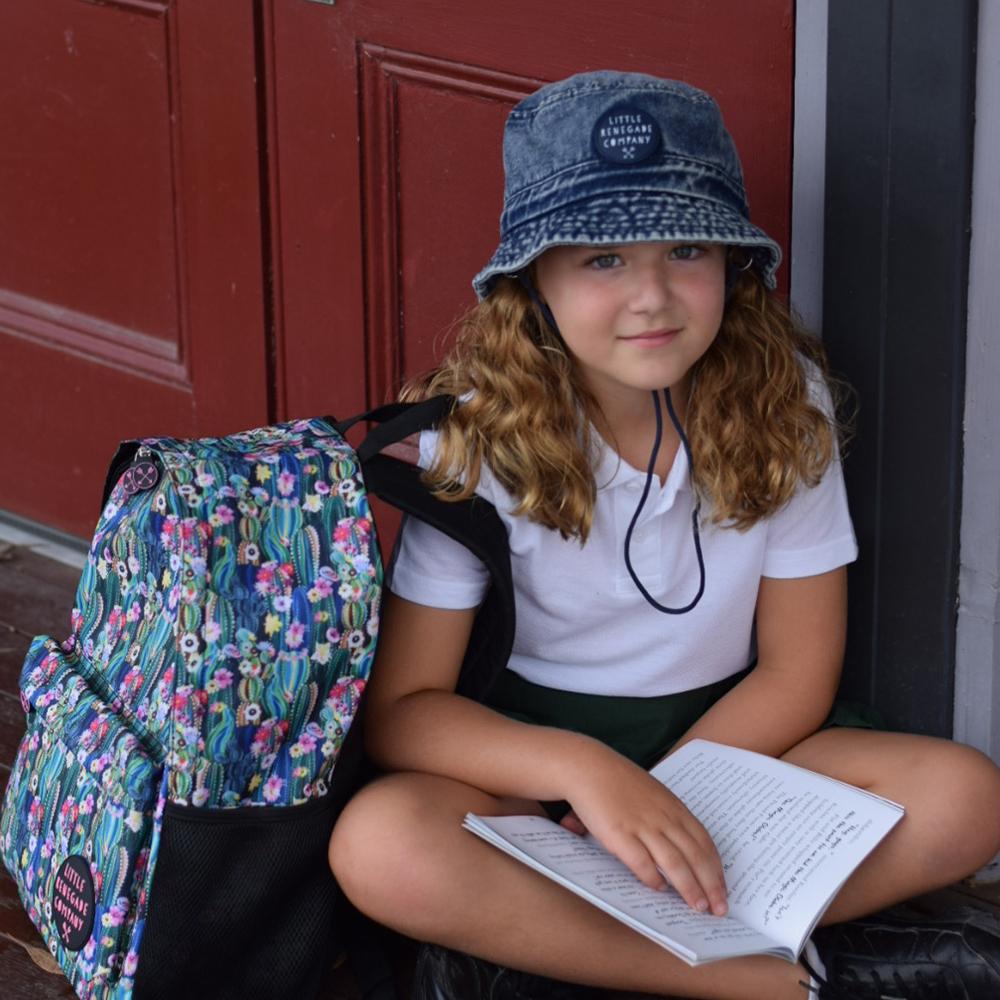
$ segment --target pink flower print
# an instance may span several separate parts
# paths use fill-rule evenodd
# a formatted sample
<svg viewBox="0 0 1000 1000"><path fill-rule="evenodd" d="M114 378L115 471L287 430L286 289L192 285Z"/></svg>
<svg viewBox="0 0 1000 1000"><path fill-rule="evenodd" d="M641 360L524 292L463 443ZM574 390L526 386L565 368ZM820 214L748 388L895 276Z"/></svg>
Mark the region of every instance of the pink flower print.
<svg viewBox="0 0 1000 1000"><path fill-rule="evenodd" d="M277 776L272 776L264 783L262 795L267 802L273 803L279 800L285 780Z"/></svg>
<svg viewBox="0 0 1000 1000"><path fill-rule="evenodd" d="M310 752L314 750L317 744L315 737L308 733L303 733L298 740L298 744L301 748L303 752Z"/></svg>
<svg viewBox="0 0 1000 1000"><path fill-rule="evenodd" d="M137 969L137 965L138 957L136 951L129 951L126 956L122 972L123 976L130 978L134 976Z"/></svg>
<svg viewBox="0 0 1000 1000"><path fill-rule="evenodd" d="M221 635L221 625L216 621L210 620L205 623L203 632L206 642L213 643L217 641Z"/></svg>
<svg viewBox="0 0 1000 1000"><path fill-rule="evenodd" d="M206 488L214 485L215 477L211 473L201 472L196 477L196 483L199 487Z"/></svg>
<svg viewBox="0 0 1000 1000"><path fill-rule="evenodd" d="M278 492L283 496L290 496L296 488L296 477L287 471L284 471L279 474L277 483Z"/></svg>
<svg viewBox="0 0 1000 1000"><path fill-rule="evenodd" d="M356 519L355 524L355 528L364 535L368 535L371 530L371 519L364 517Z"/></svg>
<svg viewBox="0 0 1000 1000"><path fill-rule="evenodd" d="M346 520L341 520L338 524L333 533L333 538L335 542L342 543L349 541L351 537L351 533L350 522Z"/></svg>
<svg viewBox="0 0 1000 1000"><path fill-rule="evenodd" d="M286 631L286 641L288 646L292 648L296 648L300 646L304 637L305 627L301 622L293 622L288 627Z"/></svg>
<svg viewBox="0 0 1000 1000"><path fill-rule="evenodd" d="M220 667L214 673L213 678L218 685L220 690L224 690L231 686L234 676L232 672L224 667Z"/></svg>
<svg viewBox="0 0 1000 1000"><path fill-rule="evenodd" d="M275 611L281 613L286 613L291 609L292 601L291 597L286 595L275 596L272 602Z"/></svg>
<svg viewBox="0 0 1000 1000"><path fill-rule="evenodd" d="M322 496L330 494L330 486L324 481L320 480L315 483L314 488L317 494Z"/></svg>
<svg viewBox="0 0 1000 1000"><path fill-rule="evenodd" d="M119 926L124 922L129 910L129 900L125 897L119 897L107 912L106 916L110 918L109 922L111 926Z"/></svg>
<svg viewBox="0 0 1000 1000"><path fill-rule="evenodd" d="M275 563L269 562L259 567L256 574L255 588L259 593L264 594L273 592L274 588L274 569Z"/></svg>
<svg viewBox="0 0 1000 1000"><path fill-rule="evenodd" d="M321 575L319 578L315 580L313 587L321 596L325 598L330 596L333 590L331 582Z"/></svg>
<svg viewBox="0 0 1000 1000"><path fill-rule="evenodd" d="M214 512L221 524L229 524L233 522L234 518L234 512L228 505L220 505Z"/></svg>
<svg viewBox="0 0 1000 1000"><path fill-rule="evenodd" d="M341 637L339 630L336 628L329 628L326 632L326 637L327 641L333 644L338 644Z"/></svg>

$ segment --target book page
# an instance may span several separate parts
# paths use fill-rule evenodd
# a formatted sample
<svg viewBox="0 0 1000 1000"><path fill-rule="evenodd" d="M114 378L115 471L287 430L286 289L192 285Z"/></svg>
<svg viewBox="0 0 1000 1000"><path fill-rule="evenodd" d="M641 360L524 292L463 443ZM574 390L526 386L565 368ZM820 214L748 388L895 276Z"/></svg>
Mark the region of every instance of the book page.
<svg viewBox="0 0 1000 1000"><path fill-rule="evenodd" d="M690 964L739 955L778 950L774 941L732 918L700 913L689 907L674 889L660 891L647 887L622 863L590 835L582 837L541 816L482 817L469 814L464 825L491 843L575 892L663 946Z"/></svg>
<svg viewBox="0 0 1000 1000"><path fill-rule="evenodd" d="M765 756L695 739L661 762L650 772L684 802L712 837L723 861L731 915L788 947L795 955L843 882L903 815L902 807L861 790Z"/></svg>

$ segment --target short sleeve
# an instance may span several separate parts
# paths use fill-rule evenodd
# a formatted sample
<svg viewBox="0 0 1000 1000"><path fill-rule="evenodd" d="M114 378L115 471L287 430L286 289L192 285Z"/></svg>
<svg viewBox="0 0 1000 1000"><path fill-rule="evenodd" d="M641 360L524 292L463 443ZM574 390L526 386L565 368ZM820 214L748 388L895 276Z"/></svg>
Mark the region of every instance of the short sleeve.
<svg viewBox="0 0 1000 1000"><path fill-rule="evenodd" d="M388 588L398 596L421 605L445 609L467 609L480 606L489 585L489 573L484 563L464 546L439 530L409 516L404 522L389 577Z"/></svg>
<svg viewBox="0 0 1000 1000"><path fill-rule="evenodd" d="M484 598L489 585L489 572L484 563L463 545L441 531L413 517L406 517L389 574L388 587L394 594L412 602L432 607L457 610L478 607ZM438 437L436 431L423 431L419 438L419 465L426 469L434 458Z"/></svg>
<svg viewBox="0 0 1000 1000"><path fill-rule="evenodd" d="M767 542L762 575L774 578L792 578L818 575L854 561L859 553L849 513L840 460L835 460L830 464L819 483L812 488L802 487L785 506L769 519Z"/></svg>
<svg viewBox="0 0 1000 1000"><path fill-rule="evenodd" d="M796 578L824 573L854 561L857 557L858 549L849 511L841 461L838 452L826 469L819 483L812 487L800 486L789 502L768 520L767 546L764 558L763 576L775 578ZM828 391L817 371L811 382L813 399L828 416L832 411L832 402Z"/></svg>

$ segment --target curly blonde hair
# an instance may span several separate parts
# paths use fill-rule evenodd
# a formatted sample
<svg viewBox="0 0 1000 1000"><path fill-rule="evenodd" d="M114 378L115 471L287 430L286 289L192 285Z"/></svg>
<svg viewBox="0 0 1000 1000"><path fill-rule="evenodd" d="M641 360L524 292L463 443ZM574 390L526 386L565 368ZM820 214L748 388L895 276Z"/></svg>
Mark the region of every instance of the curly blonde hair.
<svg viewBox="0 0 1000 1000"><path fill-rule="evenodd" d="M519 502L514 512L584 542L590 530L597 489L592 465L594 431L591 422L600 411L558 334L550 328L519 282L506 277L459 321L457 338L441 365L405 384L400 399L412 401L443 393L466 398L441 424L437 456L423 477L440 498L459 501L473 495L484 461L501 485ZM839 427L816 403L810 380L824 379L838 402L842 385L830 377L821 343L798 326L785 305L750 271L741 274L728 299L718 336L694 367L686 420L693 460L693 486L709 507L711 521L744 530L782 507L800 484L815 485L836 453Z"/></svg>

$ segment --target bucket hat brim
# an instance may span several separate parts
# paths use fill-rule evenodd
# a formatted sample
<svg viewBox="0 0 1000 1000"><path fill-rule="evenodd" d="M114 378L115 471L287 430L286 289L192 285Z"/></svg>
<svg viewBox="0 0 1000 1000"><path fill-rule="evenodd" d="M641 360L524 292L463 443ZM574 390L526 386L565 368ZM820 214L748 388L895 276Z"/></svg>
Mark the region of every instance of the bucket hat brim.
<svg viewBox="0 0 1000 1000"><path fill-rule="evenodd" d="M566 245L611 246L639 242L707 242L743 246L751 251L760 274L768 288L775 288L775 273L781 260L781 248L766 233L726 206L710 199L654 191L612 192L571 204L527 220L505 233L499 246L488 264L473 278L473 287L480 300L489 295L498 276L517 273L551 247Z"/></svg>

